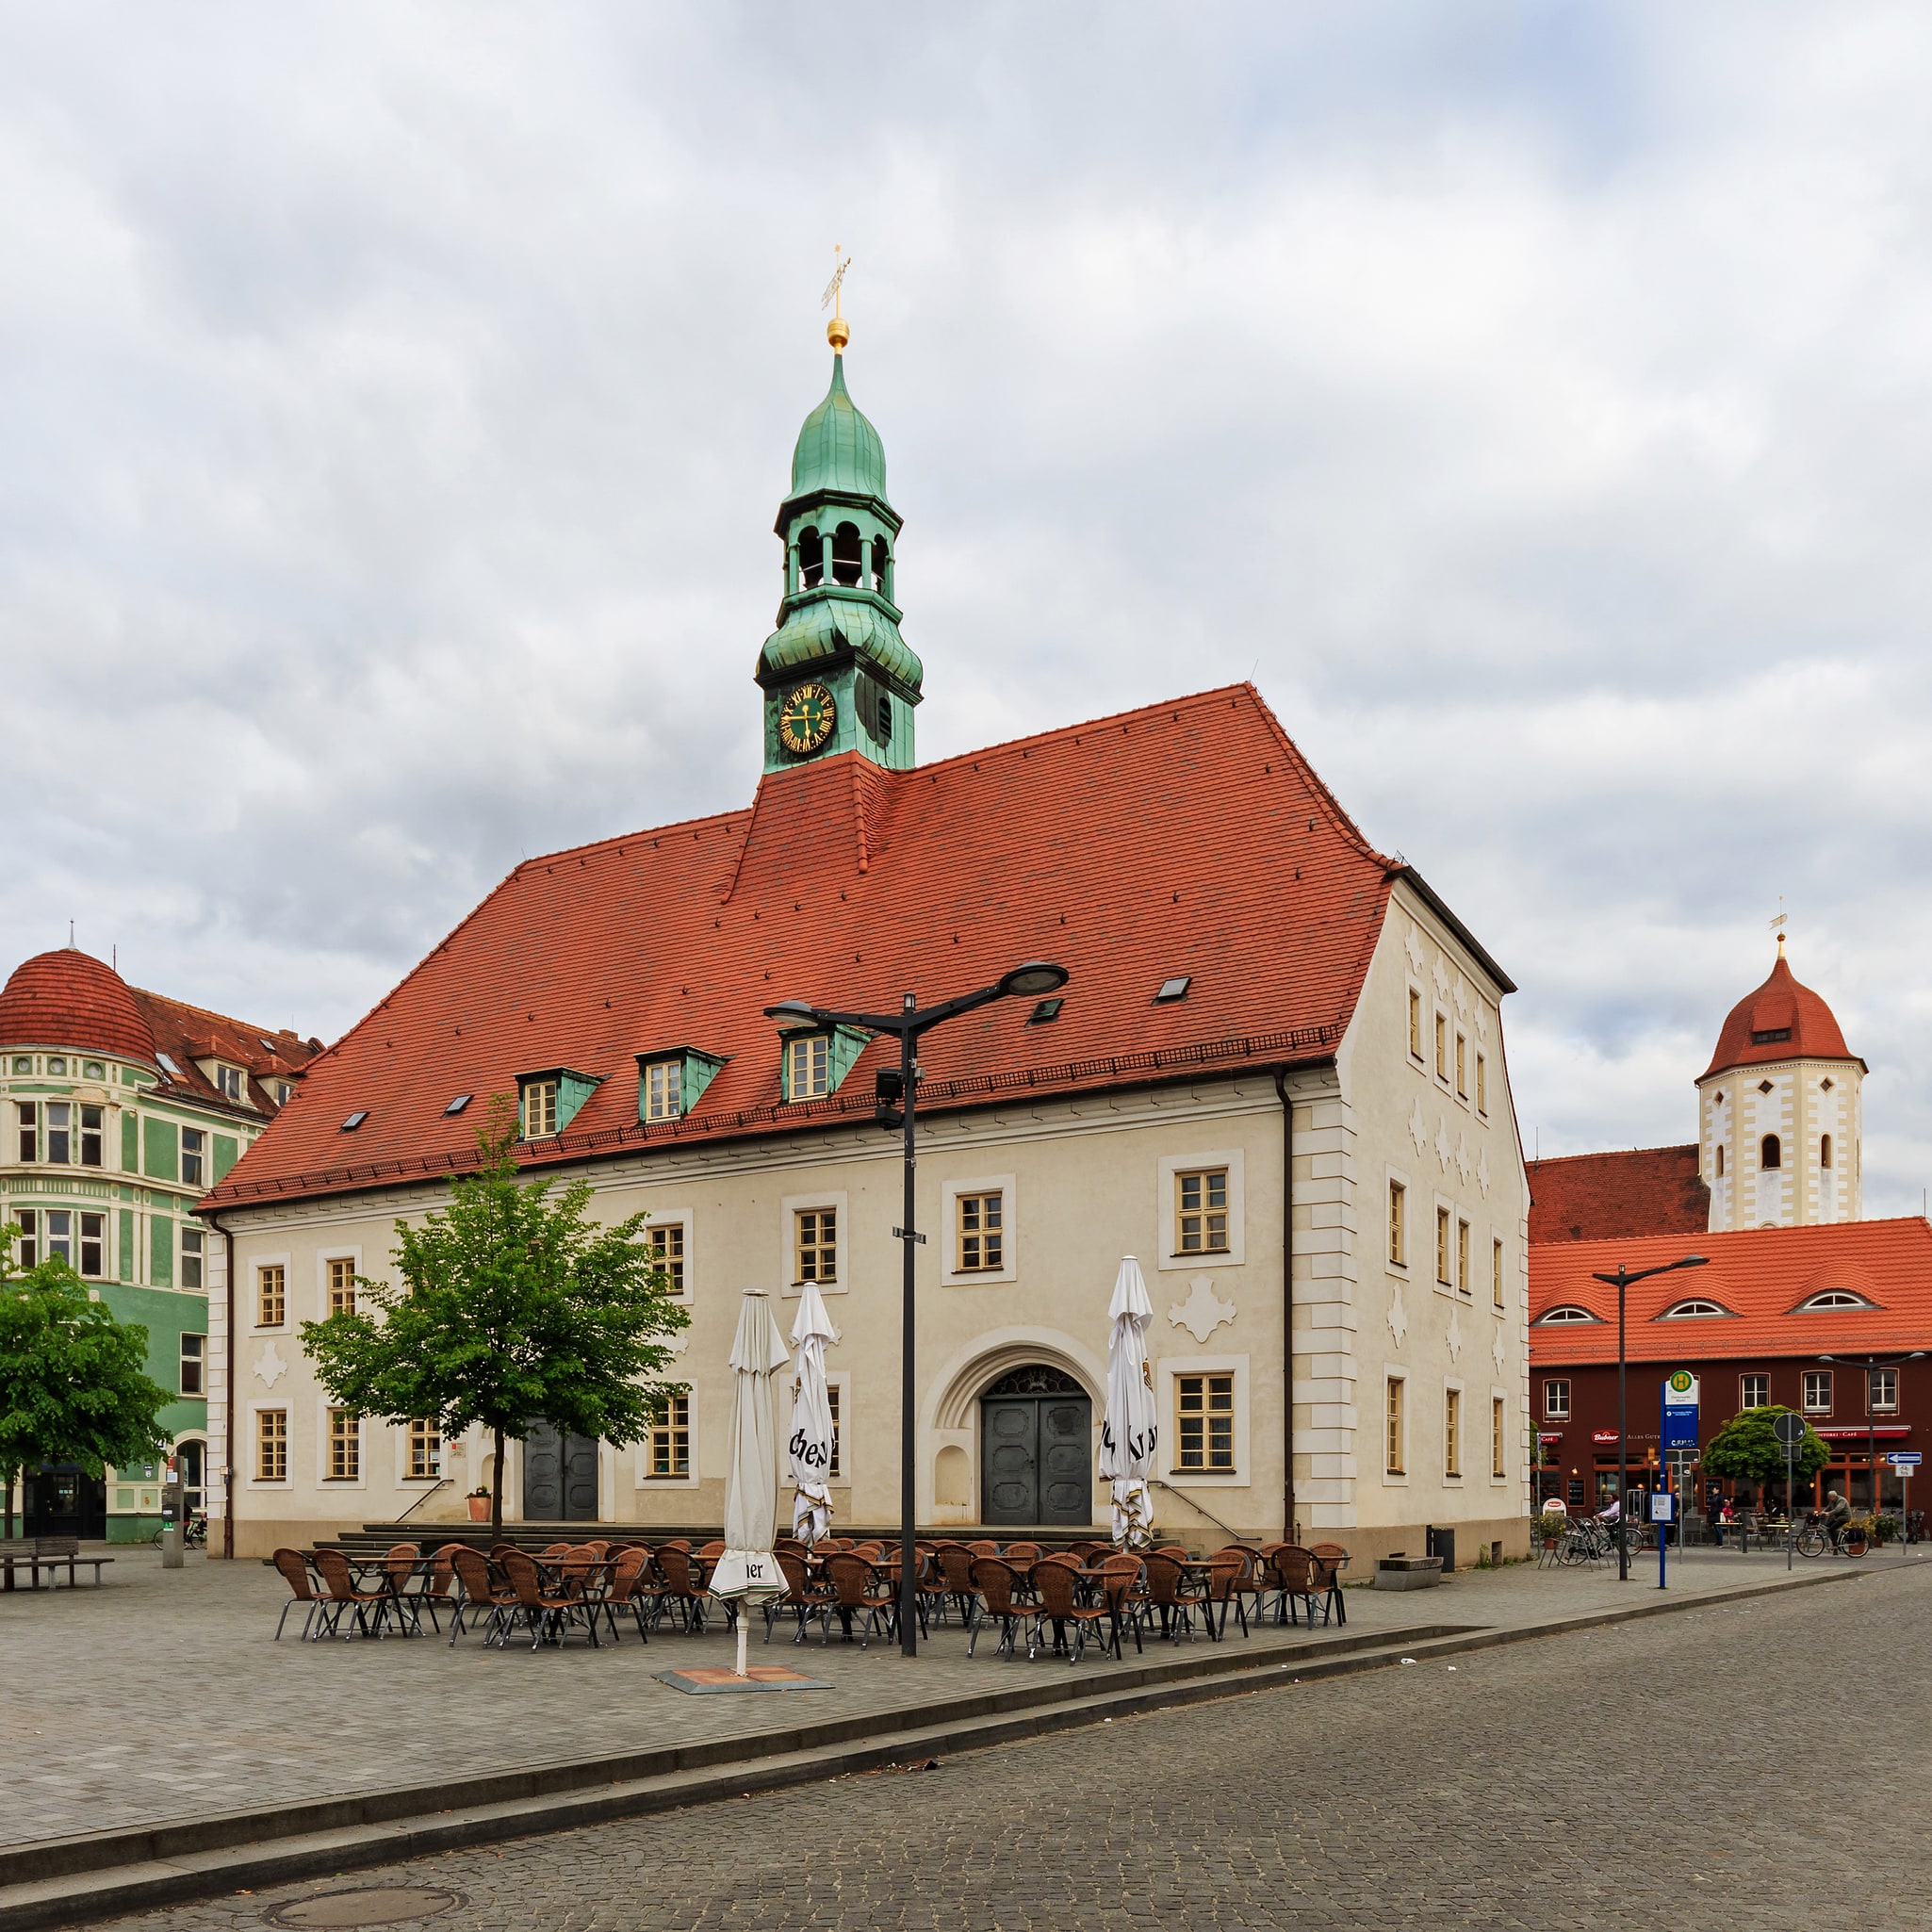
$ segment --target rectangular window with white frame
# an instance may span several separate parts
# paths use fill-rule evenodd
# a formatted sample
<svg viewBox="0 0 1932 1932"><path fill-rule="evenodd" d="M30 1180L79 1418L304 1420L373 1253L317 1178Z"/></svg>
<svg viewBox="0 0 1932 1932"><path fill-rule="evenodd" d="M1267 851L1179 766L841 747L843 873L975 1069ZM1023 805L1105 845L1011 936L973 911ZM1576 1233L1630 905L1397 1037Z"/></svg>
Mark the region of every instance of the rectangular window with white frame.
<svg viewBox="0 0 1932 1932"><path fill-rule="evenodd" d="M1160 1266L1164 1269L1209 1268L1239 1265L1245 1260L1244 1204L1244 1155L1238 1149L1164 1157L1158 1161Z"/></svg>
<svg viewBox="0 0 1932 1932"><path fill-rule="evenodd" d="M1391 1179L1388 1184L1387 1226L1387 1260L1393 1266L1405 1269L1407 1262L1407 1237L1406 1187L1400 1180Z"/></svg>
<svg viewBox="0 0 1932 1932"><path fill-rule="evenodd" d="M342 1313L354 1314L356 1307L355 1278L357 1270L357 1256L330 1256L324 1259L325 1291L323 1315L330 1316Z"/></svg>
<svg viewBox="0 0 1932 1932"><path fill-rule="evenodd" d="M1407 990L1407 1032L1408 1051L1412 1058L1419 1065L1424 1060L1423 1014L1422 993L1412 984Z"/></svg>
<svg viewBox="0 0 1932 1932"><path fill-rule="evenodd" d="M843 1453L843 1427L844 1404L843 1378L827 1378L827 1389L831 1423L831 1447L827 1482L843 1484L846 1481Z"/></svg>
<svg viewBox="0 0 1932 1932"><path fill-rule="evenodd" d="M179 1233L179 1287L188 1290L201 1290L205 1288L205 1230L184 1223Z"/></svg>
<svg viewBox="0 0 1932 1932"><path fill-rule="evenodd" d="M1765 1407L1770 1405L1769 1376L1763 1373L1746 1373L1740 1376L1740 1410L1748 1410Z"/></svg>
<svg viewBox="0 0 1932 1932"><path fill-rule="evenodd" d="M1493 1482L1505 1481L1507 1476L1507 1409L1506 1397L1493 1394L1491 1398L1491 1478Z"/></svg>
<svg viewBox="0 0 1932 1932"><path fill-rule="evenodd" d="M186 1399L203 1398L206 1394L205 1378L206 1338L205 1334L184 1333L180 1338L179 1371L179 1394Z"/></svg>
<svg viewBox="0 0 1932 1932"><path fill-rule="evenodd" d="M1504 1256L1503 1243L1500 1237L1492 1237L1491 1262L1492 1306L1499 1312L1506 1309Z"/></svg>
<svg viewBox="0 0 1932 1932"><path fill-rule="evenodd" d="M1406 1475L1406 1377L1388 1373L1385 1377L1384 1427L1385 1452L1385 1479L1404 1479Z"/></svg>
<svg viewBox="0 0 1932 1932"><path fill-rule="evenodd" d="M41 1254L41 1227L40 1212L32 1207L12 1210L10 1218L20 1229L20 1236L15 1249L15 1256L19 1267L25 1271L37 1267Z"/></svg>
<svg viewBox="0 0 1932 1932"><path fill-rule="evenodd" d="M663 1398L652 1415L646 1445L647 1474L654 1479L686 1479L692 1473L691 1449L690 1394L679 1393Z"/></svg>
<svg viewBox="0 0 1932 1932"><path fill-rule="evenodd" d="M1899 1371L1894 1367L1878 1367L1868 1370L1868 1412L1875 1415L1897 1413L1899 1404Z"/></svg>
<svg viewBox="0 0 1932 1932"><path fill-rule="evenodd" d="M522 1089L522 1138L532 1140L553 1137L557 1132L559 1082L555 1080L524 1082Z"/></svg>
<svg viewBox="0 0 1932 1932"><path fill-rule="evenodd" d="M198 1187L205 1185L205 1156L207 1137L205 1130L184 1127L180 1131L180 1178L183 1185Z"/></svg>
<svg viewBox="0 0 1932 1932"><path fill-rule="evenodd" d="M1486 1072L1486 1056L1479 1050L1476 1056L1476 1107L1479 1114L1487 1115Z"/></svg>
<svg viewBox="0 0 1932 1932"><path fill-rule="evenodd" d="M1435 1241L1435 1272L1437 1285L1445 1288L1452 1286L1451 1267L1451 1212L1449 1207L1438 1205L1436 1212Z"/></svg>
<svg viewBox="0 0 1932 1932"><path fill-rule="evenodd" d="M656 1267L663 1271L667 1278L667 1294L681 1298L686 1294L687 1230L683 1220L654 1219L647 1225L646 1236Z"/></svg>
<svg viewBox="0 0 1932 1932"><path fill-rule="evenodd" d="M1176 1454L1174 1466L1176 1474L1233 1473L1235 1469L1234 1422L1234 1376L1230 1374L1182 1373L1175 1378Z"/></svg>
<svg viewBox="0 0 1932 1932"><path fill-rule="evenodd" d="M645 1116L647 1122L669 1121L680 1118L682 1113L681 1075L682 1060L673 1059L650 1063L646 1070L646 1100Z"/></svg>
<svg viewBox="0 0 1932 1932"><path fill-rule="evenodd" d="M1470 1260L1471 1234L1470 1222L1459 1217L1456 1226L1456 1285L1459 1293L1465 1297L1471 1297Z"/></svg>
<svg viewBox="0 0 1932 1932"><path fill-rule="evenodd" d="M789 1103L824 1097L830 1092L830 1037L822 1033L792 1039L784 1049L785 1098Z"/></svg>
<svg viewBox="0 0 1932 1932"><path fill-rule="evenodd" d="M1469 1097L1467 1082L1467 1054L1466 1036L1459 1030L1455 1033L1454 1055L1455 1090L1459 1098L1466 1101Z"/></svg>
<svg viewBox="0 0 1932 1932"><path fill-rule="evenodd" d="M849 1286L851 1251L847 1195L843 1192L783 1197L779 1204L779 1236L781 1243L781 1283L784 1295L797 1295L808 1281L816 1284L825 1294L843 1294ZM941 1245L941 1266L950 1258L950 1247Z"/></svg>
<svg viewBox="0 0 1932 1932"><path fill-rule="evenodd" d="M1463 1409L1464 1392L1460 1384L1449 1384L1445 1390L1444 1417L1444 1472L1446 1479L1460 1479L1463 1474Z"/></svg>
<svg viewBox="0 0 1932 1932"><path fill-rule="evenodd" d="M256 1269L256 1327L268 1329L280 1329L287 1324L287 1262L279 1262L258 1263Z"/></svg>
<svg viewBox="0 0 1932 1932"><path fill-rule="evenodd" d="M1557 1421L1568 1421L1571 1412L1571 1382L1566 1378L1549 1378L1543 1384L1544 1399L1544 1413L1547 1419Z"/></svg>
<svg viewBox="0 0 1932 1932"><path fill-rule="evenodd" d="M1433 1017L1434 1072L1438 1081L1447 1086L1449 1080L1449 1025L1447 1016L1438 1010Z"/></svg>
<svg viewBox="0 0 1932 1932"><path fill-rule="evenodd" d="M343 1483L361 1482L361 1419L348 1409L336 1405L325 1408L324 1481Z"/></svg>
<svg viewBox="0 0 1932 1932"><path fill-rule="evenodd" d="M1812 1370L1804 1372L1802 1380L1802 1401L1804 1414L1830 1416L1833 1403L1833 1376L1831 1370Z"/></svg>
<svg viewBox="0 0 1932 1932"><path fill-rule="evenodd" d="M941 1280L949 1285L1009 1284L1017 1280L1017 1183L1014 1174L981 1175L953 1177L941 1182L941 1222L947 1232L940 1246Z"/></svg>
<svg viewBox="0 0 1932 1932"><path fill-rule="evenodd" d="M442 1474L442 1437L437 1424L433 1421L412 1420L407 1426L407 1481L438 1481Z"/></svg>
<svg viewBox="0 0 1932 1932"><path fill-rule="evenodd" d="M107 1218L105 1213L82 1211L79 1216L78 1270L83 1277L101 1278L106 1273L107 1238ZM195 1255L196 1267L193 1280L189 1281L184 1253L182 1287L200 1286L199 1253Z"/></svg>
<svg viewBox="0 0 1932 1932"><path fill-rule="evenodd" d="M254 1434L254 1482L266 1483L286 1483L288 1479L288 1412L285 1406L267 1406L256 1409Z"/></svg>

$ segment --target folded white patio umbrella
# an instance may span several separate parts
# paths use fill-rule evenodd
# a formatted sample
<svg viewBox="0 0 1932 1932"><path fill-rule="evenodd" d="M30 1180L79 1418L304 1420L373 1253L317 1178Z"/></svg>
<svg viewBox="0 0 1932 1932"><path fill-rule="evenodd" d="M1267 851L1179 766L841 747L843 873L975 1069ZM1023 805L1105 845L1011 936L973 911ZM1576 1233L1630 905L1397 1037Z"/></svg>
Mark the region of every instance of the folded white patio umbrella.
<svg viewBox="0 0 1932 1932"><path fill-rule="evenodd" d="M773 1382L774 1372L789 1363L789 1354L764 1292L753 1288L744 1294L729 1362L733 1372L733 1401L724 1531L725 1549L709 1584L714 1596L739 1596L737 1675L745 1676L748 1598L782 1589L782 1578L772 1553L778 1498L778 1449Z"/></svg>
<svg viewBox="0 0 1932 1932"><path fill-rule="evenodd" d="M831 1514L828 1477L832 1458L833 1432L825 1362L825 1348L837 1338L816 1283L805 1283L790 1338L798 1351L789 1450L794 1485L794 1533L812 1545L828 1531Z"/></svg>
<svg viewBox="0 0 1932 1932"><path fill-rule="evenodd" d="M1109 1342L1107 1384L1100 1462L1100 1477L1111 1483L1113 1541L1135 1551L1150 1546L1153 1524L1152 1499L1148 1478L1154 1466L1157 1444L1157 1411L1147 1363L1145 1332L1154 1312L1137 1258L1128 1255L1122 1260L1108 1312L1112 1325Z"/></svg>

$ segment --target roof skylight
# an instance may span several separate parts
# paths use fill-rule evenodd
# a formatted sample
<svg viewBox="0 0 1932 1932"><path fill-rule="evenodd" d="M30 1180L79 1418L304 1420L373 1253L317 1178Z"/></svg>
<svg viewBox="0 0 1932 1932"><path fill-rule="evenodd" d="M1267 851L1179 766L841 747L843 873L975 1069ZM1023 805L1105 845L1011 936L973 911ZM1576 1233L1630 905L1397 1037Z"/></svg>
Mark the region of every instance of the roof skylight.
<svg viewBox="0 0 1932 1932"><path fill-rule="evenodd" d="M1044 1023L1056 1020L1065 1003L1062 998L1056 996L1043 999L1038 1002L1029 1015L1029 1023Z"/></svg>
<svg viewBox="0 0 1932 1932"><path fill-rule="evenodd" d="M352 1113L343 1121L340 1131L352 1132L359 1128L368 1117L368 1110L358 1110Z"/></svg>
<svg viewBox="0 0 1932 1932"><path fill-rule="evenodd" d="M452 1116L462 1113L471 1101L473 1095L467 1092L455 1096L444 1109L445 1116Z"/></svg>
<svg viewBox="0 0 1932 1932"><path fill-rule="evenodd" d="M164 1070L173 1078L178 1079L182 1077L181 1069L167 1052L157 1052L156 1058Z"/></svg>
<svg viewBox="0 0 1932 1932"><path fill-rule="evenodd" d="M1178 1001L1187 997L1191 982L1191 975L1181 975L1164 980L1154 997L1155 1003L1165 1003Z"/></svg>

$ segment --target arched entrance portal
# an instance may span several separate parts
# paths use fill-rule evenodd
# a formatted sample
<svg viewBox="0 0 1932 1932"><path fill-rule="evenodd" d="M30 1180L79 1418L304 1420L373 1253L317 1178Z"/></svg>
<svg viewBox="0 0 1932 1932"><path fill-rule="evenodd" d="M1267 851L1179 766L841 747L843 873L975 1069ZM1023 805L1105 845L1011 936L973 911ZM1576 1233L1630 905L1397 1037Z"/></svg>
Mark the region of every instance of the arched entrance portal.
<svg viewBox="0 0 1932 1932"><path fill-rule="evenodd" d="M981 1394L982 1518L987 1525L1089 1525L1091 1518L1092 1402L1082 1385L1064 1370L1042 1365L1031 1365L1009 1371Z"/></svg>

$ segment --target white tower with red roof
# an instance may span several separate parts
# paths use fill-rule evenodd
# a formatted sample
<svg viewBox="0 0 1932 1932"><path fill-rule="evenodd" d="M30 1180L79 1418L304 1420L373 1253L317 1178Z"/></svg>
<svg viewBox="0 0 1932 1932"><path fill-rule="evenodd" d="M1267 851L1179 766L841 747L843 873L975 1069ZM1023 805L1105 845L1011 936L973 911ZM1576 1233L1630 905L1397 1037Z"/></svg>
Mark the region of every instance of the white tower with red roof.
<svg viewBox="0 0 1932 1932"><path fill-rule="evenodd" d="M1795 980L1787 965L1782 934L1770 977L1730 1010L1707 1072L1698 1079L1700 1171L1711 1189L1710 1227L1713 1232L1861 1220L1861 1085L1867 1065L1848 1049L1838 1023L1823 997Z"/></svg>

